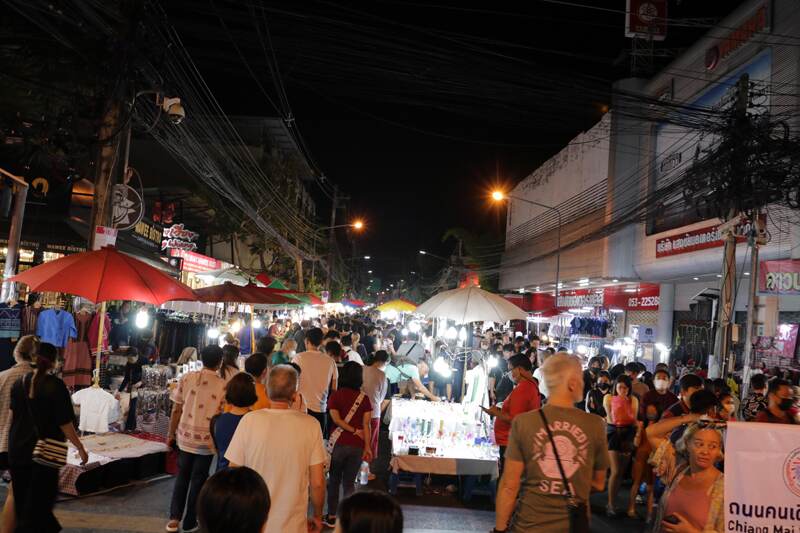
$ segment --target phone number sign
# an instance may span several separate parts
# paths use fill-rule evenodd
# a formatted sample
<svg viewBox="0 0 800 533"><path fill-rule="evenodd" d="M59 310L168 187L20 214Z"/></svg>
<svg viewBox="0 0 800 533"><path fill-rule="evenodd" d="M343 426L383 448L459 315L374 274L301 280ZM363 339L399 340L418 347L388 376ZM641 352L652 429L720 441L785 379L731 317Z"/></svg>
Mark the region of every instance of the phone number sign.
<svg viewBox="0 0 800 533"><path fill-rule="evenodd" d="M634 287L630 286L607 287L595 289L583 289L568 291L564 291L559 294L558 303L559 308L570 308L586 306L628 310L657 310L659 306L659 300L660 289L658 284L640 284Z"/></svg>

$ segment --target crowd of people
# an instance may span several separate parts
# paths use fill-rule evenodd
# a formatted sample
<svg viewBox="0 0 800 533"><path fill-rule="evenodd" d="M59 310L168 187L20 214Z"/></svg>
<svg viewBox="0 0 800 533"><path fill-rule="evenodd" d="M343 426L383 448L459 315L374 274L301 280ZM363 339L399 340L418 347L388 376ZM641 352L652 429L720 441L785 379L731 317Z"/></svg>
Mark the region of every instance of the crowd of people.
<svg viewBox="0 0 800 533"><path fill-rule="evenodd" d="M606 514L613 518L623 513L649 522L657 532L722 531L724 473L723 452L726 423L735 420L788 424L798 424L798 398L794 384L778 371L754 370L748 395L740 399L737 380L709 379L690 365L656 365L651 374L639 361L612 365L601 355L587 361L567 351L541 345L538 338L491 331L476 335L461 368L451 358L445 373L435 360L449 354L445 342L426 348L419 336L398 325L337 318L314 324L273 324L241 366L240 351L234 337L225 345L183 350L182 358L200 358L203 369L184 374L173 392L168 444L177 451L178 460L166 531L301 533L333 528L339 532L393 533L403 531L403 511L388 494L355 488L370 481L378 453L381 419L393 393L436 401L459 400L464 391L459 384L469 372L482 368L486 374L484 411L493 422L494 441L500 449L495 531L588 531L591 492L607 492ZM61 530L52 510L57 495L58 471L70 441L85 464L88 456L75 431L73 407L65 384L50 372L58 354L53 346L28 335L16 343L14 367L0 374L0 468L10 471L12 482L3 513L2 531L45 532ZM119 390L131 390L141 378L142 358L132 353ZM644 503L645 515L637 516L638 501ZM630 491L622 494L623 481L630 480Z"/></svg>

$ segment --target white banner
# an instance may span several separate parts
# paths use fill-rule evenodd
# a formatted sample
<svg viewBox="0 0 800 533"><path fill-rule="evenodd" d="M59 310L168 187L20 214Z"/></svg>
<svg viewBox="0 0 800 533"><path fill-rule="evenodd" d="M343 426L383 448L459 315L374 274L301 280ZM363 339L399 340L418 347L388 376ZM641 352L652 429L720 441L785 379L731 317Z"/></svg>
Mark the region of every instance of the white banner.
<svg viewBox="0 0 800 533"><path fill-rule="evenodd" d="M762 533L797 533L800 529L800 442L800 426L794 425L734 422L727 425L725 456L725 532Z"/></svg>

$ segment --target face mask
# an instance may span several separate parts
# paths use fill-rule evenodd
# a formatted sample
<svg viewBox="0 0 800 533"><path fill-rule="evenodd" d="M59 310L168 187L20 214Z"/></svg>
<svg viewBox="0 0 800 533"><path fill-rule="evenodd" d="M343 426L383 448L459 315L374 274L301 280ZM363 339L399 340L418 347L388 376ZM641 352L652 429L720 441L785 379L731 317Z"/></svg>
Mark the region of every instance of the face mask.
<svg viewBox="0 0 800 533"><path fill-rule="evenodd" d="M792 408L793 404L793 399L789 398L785 398L780 401L778 405L779 409L783 411L787 411Z"/></svg>
<svg viewBox="0 0 800 533"><path fill-rule="evenodd" d="M606 383L602 383L598 384L598 389L602 391L608 391L610 388L610 384Z"/></svg>
<svg viewBox="0 0 800 533"><path fill-rule="evenodd" d="M654 421L658 419L658 415L656 414L647 414L647 419L651 421Z"/></svg>
<svg viewBox="0 0 800 533"><path fill-rule="evenodd" d="M669 381L660 379L654 381L654 385L657 390L662 391L667 390L667 389L669 385Z"/></svg>

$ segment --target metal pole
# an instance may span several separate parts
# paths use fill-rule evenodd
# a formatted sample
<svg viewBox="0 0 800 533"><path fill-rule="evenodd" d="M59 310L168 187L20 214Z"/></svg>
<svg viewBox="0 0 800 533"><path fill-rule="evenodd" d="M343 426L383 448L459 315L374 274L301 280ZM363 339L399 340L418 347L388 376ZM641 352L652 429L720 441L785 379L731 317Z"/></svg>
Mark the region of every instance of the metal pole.
<svg viewBox="0 0 800 533"><path fill-rule="evenodd" d="M734 227L732 226L722 231L724 242L724 255L722 273L722 280L717 317L717 329L715 343L715 356L720 365L721 375L724 379L727 375L728 361L730 347L731 331L731 323L733 315L733 302L736 270L735 261L735 251L736 245ZM734 218L733 213L729 220Z"/></svg>
<svg viewBox="0 0 800 533"><path fill-rule="evenodd" d="M16 283L7 281L11 277L13 277L16 273L18 262L21 233L23 223L28 186L24 179L3 171L0 174L4 175L13 181L15 185L13 210L10 224L2 287L0 291L0 302L4 303L16 296Z"/></svg>
<svg viewBox="0 0 800 533"><path fill-rule="evenodd" d="M750 369L752 362L754 327L757 311L758 313L758 298L757 294L758 282L759 256L759 246L762 242L760 236L760 222L758 218L758 214L755 214L752 223L753 230L750 241L751 249L750 283L749 290L749 301L747 311L747 316L745 336L742 389L740 397L745 398L748 392L751 374Z"/></svg>
<svg viewBox="0 0 800 533"><path fill-rule="evenodd" d="M334 185L334 193L332 201L331 223L329 240L328 267L326 286L326 291L330 292L334 257L335 233L335 223L338 200L338 187Z"/></svg>
<svg viewBox="0 0 800 533"><path fill-rule="evenodd" d="M558 224L557 231L557 246L556 269L556 281L555 300L556 308L558 305L558 301L560 281L560 264L561 242L561 238L562 216L560 211L557 207L551 206L522 198L511 196L507 197L511 199L527 203L550 210L555 211L557 215Z"/></svg>

